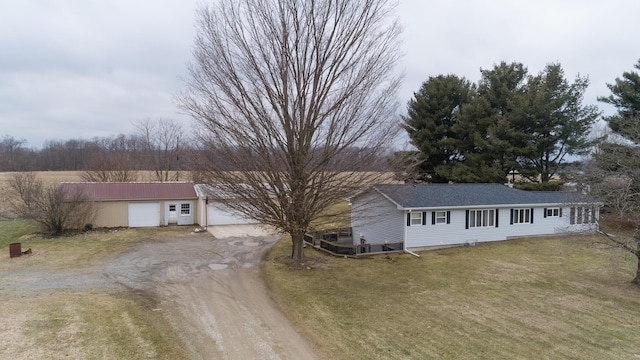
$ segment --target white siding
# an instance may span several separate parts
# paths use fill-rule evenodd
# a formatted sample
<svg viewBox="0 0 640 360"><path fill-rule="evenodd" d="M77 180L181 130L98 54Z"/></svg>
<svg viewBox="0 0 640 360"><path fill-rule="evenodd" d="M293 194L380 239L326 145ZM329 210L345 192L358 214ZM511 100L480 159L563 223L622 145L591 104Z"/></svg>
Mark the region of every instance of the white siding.
<svg viewBox="0 0 640 360"><path fill-rule="evenodd" d="M597 229L597 224L579 224L571 225L569 221L570 210L567 206L562 208L562 217L544 217L544 207L533 207L533 223L511 224L511 207L505 208L496 208L486 207L486 209L498 209L498 227L488 227L466 228L466 209L451 210L450 224L440 224L432 225L431 216L431 210L428 210L426 225L407 227L407 233L406 248L414 248L447 245L464 244L470 242L483 242L505 240L510 237L532 236L539 235L549 235L561 233L591 231ZM406 226L406 218L403 224Z"/></svg>
<svg viewBox="0 0 640 360"><path fill-rule="evenodd" d="M195 206L196 218L193 220L198 224L204 227L208 225L206 216L207 216L206 206L207 206L205 198L199 197L197 201L195 202Z"/></svg>
<svg viewBox="0 0 640 360"><path fill-rule="evenodd" d="M182 201L178 203L177 212L177 225L190 225L194 224L194 221L196 209L193 201ZM188 213L183 213L183 208L185 205L188 206Z"/></svg>
<svg viewBox="0 0 640 360"><path fill-rule="evenodd" d="M405 241L405 248L416 248L436 246L465 244L472 242L484 242L505 240L512 237L519 237L597 231L599 214L597 207L587 207L582 210L571 211L571 206L557 204L535 205L518 205L476 207L472 209L458 208L443 208L411 209L412 213L424 212L425 223L407 225L408 210L402 210L392 201L375 191L369 191L352 198L352 221L353 243L359 245L361 233L368 243L376 243ZM486 227L475 227L467 226L467 210L494 210L494 226ZM522 214L533 214L533 220L530 216L526 222L511 221L511 214L513 209L524 209ZM433 214L437 211L449 212L448 222L433 224ZM558 209L558 216L544 216L547 208Z"/></svg>
<svg viewBox="0 0 640 360"><path fill-rule="evenodd" d="M469 240L474 240L468 236L474 237L476 235L466 231L465 230L466 215L465 210L450 210L450 223L432 225L432 210L426 210L426 225L413 225L406 228L407 234L406 248L436 246L458 244L462 244ZM448 209L437 209L436 211L441 210L445 211ZM406 217L404 224L406 226Z"/></svg>
<svg viewBox="0 0 640 360"><path fill-rule="evenodd" d="M404 241L404 228L405 224L404 212L398 209L396 205L381 195L375 192L370 192L363 194L352 200L352 222L353 244L360 244L360 234L363 235L367 243L384 243L385 241L394 242Z"/></svg>
<svg viewBox="0 0 640 360"><path fill-rule="evenodd" d="M210 203L208 206L207 213L207 222L209 226L224 225L232 225L255 224L259 224L256 220L244 217L243 215L235 211L229 207L221 203L217 203L213 204Z"/></svg>

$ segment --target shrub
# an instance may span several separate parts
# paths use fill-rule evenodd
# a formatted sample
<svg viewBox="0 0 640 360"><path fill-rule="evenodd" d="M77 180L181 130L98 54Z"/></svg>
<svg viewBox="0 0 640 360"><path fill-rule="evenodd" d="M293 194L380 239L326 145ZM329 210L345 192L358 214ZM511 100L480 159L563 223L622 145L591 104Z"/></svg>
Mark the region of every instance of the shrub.
<svg viewBox="0 0 640 360"><path fill-rule="evenodd" d="M92 221L95 215L94 205L83 193L68 193L57 185L45 186L41 180L37 179L35 173L16 173L9 181L10 188L15 192L19 200L11 204L14 210L20 217L33 220L38 223L43 231L54 234L58 234L66 230L79 230Z"/></svg>

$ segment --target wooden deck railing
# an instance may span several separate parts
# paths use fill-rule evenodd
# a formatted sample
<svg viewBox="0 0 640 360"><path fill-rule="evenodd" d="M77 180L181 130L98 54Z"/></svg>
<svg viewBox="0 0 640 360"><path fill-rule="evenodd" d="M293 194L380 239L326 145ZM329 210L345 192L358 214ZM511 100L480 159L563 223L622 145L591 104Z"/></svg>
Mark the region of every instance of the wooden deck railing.
<svg viewBox="0 0 640 360"><path fill-rule="evenodd" d="M353 244L352 234L350 228L337 229L319 232L311 234L305 234L305 242L313 247L338 256L351 256L356 257L361 256L392 252L403 252L403 242L368 243L360 244Z"/></svg>

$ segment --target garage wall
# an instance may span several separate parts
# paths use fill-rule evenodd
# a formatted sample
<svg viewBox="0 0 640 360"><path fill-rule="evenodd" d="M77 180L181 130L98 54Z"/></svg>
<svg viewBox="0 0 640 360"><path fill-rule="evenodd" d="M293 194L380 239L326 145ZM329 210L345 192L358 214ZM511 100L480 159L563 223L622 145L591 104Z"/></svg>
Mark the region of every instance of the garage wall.
<svg viewBox="0 0 640 360"><path fill-rule="evenodd" d="M204 198L201 197L196 201L194 206L196 210L195 216L194 218L196 223L204 227L208 225L207 218L207 213L208 213L206 208L207 206L206 202Z"/></svg>
<svg viewBox="0 0 640 360"><path fill-rule="evenodd" d="M246 218L241 215L225 205L220 203L211 204L211 202L208 206L207 212L208 226L225 225L234 225L255 224L259 224L255 220Z"/></svg>
<svg viewBox="0 0 640 360"><path fill-rule="evenodd" d="M179 219L178 225L190 225L196 223L199 218L200 213L197 208L196 201L188 200L180 200L178 201L112 201L96 202L96 216L92 223L96 227L129 227L129 204L144 203L159 203L160 209L158 222L155 226L165 225L165 208L167 203L176 203L179 210L181 203L191 203L191 216L182 216L178 215Z"/></svg>
<svg viewBox="0 0 640 360"><path fill-rule="evenodd" d="M128 202L95 202L96 210L96 216L92 224L96 227L124 227L128 226Z"/></svg>

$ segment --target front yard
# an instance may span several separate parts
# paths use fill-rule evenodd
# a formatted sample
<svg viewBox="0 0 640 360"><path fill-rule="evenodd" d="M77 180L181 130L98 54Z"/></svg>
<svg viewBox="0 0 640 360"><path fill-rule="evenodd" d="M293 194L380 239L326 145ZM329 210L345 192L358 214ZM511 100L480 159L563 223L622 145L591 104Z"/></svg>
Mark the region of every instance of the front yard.
<svg viewBox="0 0 640 360"><path fill-rule="evenodd" d="M309 265L298 271L288 270L287 263L290 243L287 239L280 242L263 264L264 275L274 299L297 327L330 359L426 359L435 358L458 359L627 359L640 357L640 289L629 283L634 274L634 263L626 253L620 253L598 243L598 237L561 236L508 241L422 252L420 259L409 255L382 255L370 258L346 259L325 255L308 248Z"/></svg>

